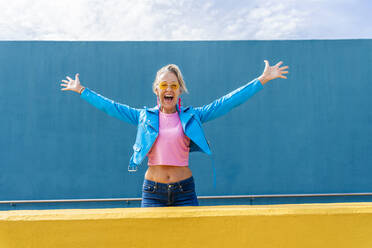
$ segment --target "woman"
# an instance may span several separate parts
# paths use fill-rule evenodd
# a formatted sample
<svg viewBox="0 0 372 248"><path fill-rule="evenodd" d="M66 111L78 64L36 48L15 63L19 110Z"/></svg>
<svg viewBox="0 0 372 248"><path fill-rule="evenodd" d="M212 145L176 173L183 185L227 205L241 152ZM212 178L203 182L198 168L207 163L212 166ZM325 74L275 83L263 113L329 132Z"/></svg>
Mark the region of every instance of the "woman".
<svg viewBox="0 0 372 248"><path fill-rule="evenodd" d="M262 89L264 84L271 80L279 77L285 80L288 66L280 67L282 61L271 67L265 59L265 69L261 76L256 79L207 105L197 108L181 106L180 95L188 90L178 66L171 64L165 66L159 70L153 83L153 91L157 98L158 105L153 108L136 109L110 100L81 85L79 79L79 74L76 74L75 79L62 80L62 90L70 90L79 93L83 99L110 115L134 125L138 126L136 141L133 147L134 151L129 164L129 171L136 171L137 166L148 156L148 168L146 172L142 192L141 207L180 206L198 206L197 198L192 173L188 166L189 152L200 151L210 155L211 151L203 132L201 124L219 117L244 102L257 92Z"/></svg>

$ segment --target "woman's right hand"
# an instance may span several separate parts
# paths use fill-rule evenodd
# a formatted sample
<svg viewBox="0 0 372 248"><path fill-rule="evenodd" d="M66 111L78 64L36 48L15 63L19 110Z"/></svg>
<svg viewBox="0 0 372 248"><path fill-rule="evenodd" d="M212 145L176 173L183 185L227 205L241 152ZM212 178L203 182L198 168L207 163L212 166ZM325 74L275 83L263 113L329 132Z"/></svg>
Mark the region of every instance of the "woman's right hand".
<svg viewBox="0 0 372 248"><path fill-rule="evenodd" d="M79 79L79 75L78 72L75 76L75 80L74 80L67 76L68 81L66 80L60 80L65 83L60 84L60 86L64 86L65 88L60 89L63 91L69 90L72 91L79 93L81 93L82 89L85 88L80 83Z"/></svg>

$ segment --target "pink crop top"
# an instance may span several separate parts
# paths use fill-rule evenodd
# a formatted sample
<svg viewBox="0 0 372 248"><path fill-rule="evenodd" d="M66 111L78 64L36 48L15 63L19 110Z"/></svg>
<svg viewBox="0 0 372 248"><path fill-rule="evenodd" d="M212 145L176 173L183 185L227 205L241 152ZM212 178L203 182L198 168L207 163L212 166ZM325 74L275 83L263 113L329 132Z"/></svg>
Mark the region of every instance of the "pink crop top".
<svg viewBox="0 0 372 248"><path fill-rule="evenodd" d="M177 112L170 114L166 114L159 111L159 133L157 138L152 147L147 155L148 157L148 166L159 165L188 166L189 154L189 149L190 139L184 134L181 122L179 116Z"/></svg>

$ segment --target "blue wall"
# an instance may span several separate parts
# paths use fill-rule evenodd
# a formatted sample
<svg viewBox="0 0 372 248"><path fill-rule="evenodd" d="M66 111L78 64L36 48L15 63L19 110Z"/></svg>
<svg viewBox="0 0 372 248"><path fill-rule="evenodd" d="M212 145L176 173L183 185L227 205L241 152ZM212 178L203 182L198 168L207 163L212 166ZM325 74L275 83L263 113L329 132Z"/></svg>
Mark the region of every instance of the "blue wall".
<svg viewBox="0 0 372 248"><path fill-rule="evenodd" d="M18 41L0 42L0 136L0 200L23 200L140 197L143 178L147 166L145 162L136 174L129 174L127 168L136 134L136 128L107 115L82 100L77 93L60 90L60 80L79 72L83 85L113 100L136 107L152 106L157 103L150 87L157 70L165 64L172 63L179 65L191 94L183 96L184 105L200 106L210 102L260 75L264 67L263 59L268 59L272 64L282 60L291 67L287 80L277 79L266 84L263 89L246 103L224 116L205 125L205 132L214 152L218 186L214 189L211 161L206 154L191 153L190 163L196 182L198 195L284 194L356 192L371 192L372 154L372 40L309 40L305 41L228 41L142 42L58 42ZM335 201L335 198L279 198L247 200L201 200L202 205L221 204L257 204ZM62 204L19 204L13 206L0 204L0 209L138 206L138 203L84 203ZM339 197L336 201L372 201L372 197Z"/></svg>

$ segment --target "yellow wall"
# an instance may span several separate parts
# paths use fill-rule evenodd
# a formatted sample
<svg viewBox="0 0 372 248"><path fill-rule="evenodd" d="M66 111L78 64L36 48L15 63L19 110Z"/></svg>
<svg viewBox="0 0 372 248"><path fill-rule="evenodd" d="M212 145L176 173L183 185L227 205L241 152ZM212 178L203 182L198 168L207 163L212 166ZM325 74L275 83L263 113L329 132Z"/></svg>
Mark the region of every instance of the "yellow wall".
<svg viewBox="0 0 372 248"><path fill-rule="evenodd" d="M99 209L47 210L32 210L4 211L0 212L0 248L17 247L33 247L42 248L69 247L157 247L161 248L172 247L180 248L185 247L253 247L257 248L276 247L295 248L317 247L335 247L372 248L372 203L343 203L337 204L268 205L262 206L227 206L205 207L149 208Z"/></svg>

